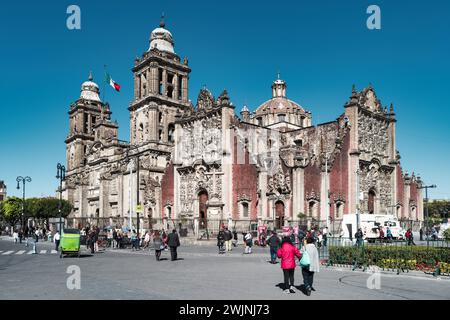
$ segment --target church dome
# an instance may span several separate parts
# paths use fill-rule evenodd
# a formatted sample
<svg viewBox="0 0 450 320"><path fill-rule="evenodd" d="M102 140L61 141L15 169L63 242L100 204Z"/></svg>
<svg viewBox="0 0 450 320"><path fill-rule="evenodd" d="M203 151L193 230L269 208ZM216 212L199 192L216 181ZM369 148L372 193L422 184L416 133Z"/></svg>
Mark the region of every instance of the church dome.
<svg viewBox="0 0 450 320"><path fill-rule="evenodd" d="M93 80L92 73L90 73L88 80L88 81L84 82L81 87L81 93L80 98L83 99L87 100L100 102L101 101L99 95L100 92L99 87Z"/></svg>
<svg viewBox="0 0 450 320"><path fill-rule="evenodd" d="M156 49L162 51L173 53L175 53L174 50L174 44L173 37L171 33L171 32L166 29L165 28L165 23L163 17L161 20L160 26L152 31L150 39L150 46L149 50Z"/></svg>
<svg viewBox="0 0 450 320"><path fill-rule="evenodd" d="M269 100L260 105L255 112L256 115L260 114L275 113L306 113L306 111L298 104L290 100L286 96L286 81L278 79L273 82L272 87L272 99Z"/></svg>

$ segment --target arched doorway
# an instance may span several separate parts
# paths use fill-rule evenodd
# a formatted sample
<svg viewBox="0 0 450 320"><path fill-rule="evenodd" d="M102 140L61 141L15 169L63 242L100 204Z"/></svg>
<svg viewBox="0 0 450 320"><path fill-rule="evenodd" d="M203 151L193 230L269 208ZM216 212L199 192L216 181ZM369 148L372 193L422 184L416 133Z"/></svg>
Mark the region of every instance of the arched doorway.
<svg viewBox="0 0 450 320"><path fill-rule="evenodd" d="M368 210L369 214L374 214L375 212L375 199L376 195L374 190L372 189L371 189L368 194Z"/></svg>
<svg viewBox="0 0 450 320"><path fill-rule="evenodd" d="M281 201L277 201L275 204L276 219L275 224L276 229L281 229L284 225L285 207L284 203Z"/></svg>
<svg viewBox="0 0 450 320"><path fill-rule="evenodd" d="M201 190L198 195L199 207L199 225L200 229L206 229L207 227L207 203L209 198L208 194L206 190Z"/></svg>

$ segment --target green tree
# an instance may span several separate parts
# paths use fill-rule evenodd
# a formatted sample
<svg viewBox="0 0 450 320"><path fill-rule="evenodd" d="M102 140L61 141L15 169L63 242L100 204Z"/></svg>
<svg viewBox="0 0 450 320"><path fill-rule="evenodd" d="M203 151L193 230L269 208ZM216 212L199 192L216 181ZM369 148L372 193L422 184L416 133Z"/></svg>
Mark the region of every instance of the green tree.
<svg viewBox="0 0 450 320"><path fill-rule="evenodd" d="M32 217L39 219L59 218L59 210L60 200L55 198L32 198L27 200L27 207ZM63 218L67 217L71 212L73 207L67 200L61 200L61 214Z"/></svg>
<svg viewBox="0 0 450 320"><path fill-rule="evenodd" d="M450 201L448 200L441 200L437 201L433 201L428 203L428 212L430 217L435 217L433 218L440 219L449 218L450 212Z"/></svg>
<svg viewBox="0 0 450 320"><path fill-rule="evenodd" d="M14 197L10 197L5 200L1 202L0 203L0 215L1 219L5 221L7 223L12 225L16 225L21 219L22 213L22 201L20 198Z"/></svg>

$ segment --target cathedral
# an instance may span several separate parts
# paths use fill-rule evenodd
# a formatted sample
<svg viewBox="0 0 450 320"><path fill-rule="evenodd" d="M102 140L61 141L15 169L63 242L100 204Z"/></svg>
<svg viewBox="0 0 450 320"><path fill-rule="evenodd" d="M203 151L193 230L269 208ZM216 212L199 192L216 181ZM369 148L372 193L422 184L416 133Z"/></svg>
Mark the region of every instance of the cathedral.
<svg viewBox="0 0 450 320"><path fill-rule="evenodd" d="M205 87L200 90L195 106L189 99L189 76L191 71L187 58L181 59L174 49L174 39L162 20L160 26L152 31L148 50L134 61L134 97L128 108L130 115L130 142L118 140L118 123L111 121L111 106L100 99L99 87L91 76L82 84L80 97L69 107L69 133L66 139L67 172L63 193L64 197L74 205L68 222L83 221L103 221L105 225L135 225L138 219L142 228L171 226L181 224L195 226L196 233L204 227L215 231L223 223L239 230L248 230L249 226L262 225L278 228L306 221L310 225L330 221L337 222L346 214L359 212L373 214L394 214L400 219L418 222L423 221L423 200L420 177L402 171L399 152L396 147L396 118L393 105L383 106L371 85L359 92L354 86L343 110L336 110L336 120L312 126L312 113L288 98L287 83L278 77L271 85L271 98L252 111L245 105L237 111L225 89L217 98Z"/></svg>

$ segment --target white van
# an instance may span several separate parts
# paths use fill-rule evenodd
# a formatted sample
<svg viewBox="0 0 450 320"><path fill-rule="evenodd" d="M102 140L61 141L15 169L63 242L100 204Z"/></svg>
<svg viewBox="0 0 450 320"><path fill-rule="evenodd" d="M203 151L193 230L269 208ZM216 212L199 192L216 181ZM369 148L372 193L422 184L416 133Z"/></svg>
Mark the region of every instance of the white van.
<svg viewBox="0 0 450 320"><path fill-rule="evenodd" d="M396 217L392 215L366 214L360 214L360 227L364 235L364 240L373 240L379 238L379 227L381 226L383 229L386 238L387 232L388 226L390 230L394 239L400 239L404 238L405 232L400 226L400 223ZM342 230L341 237L353 239L355 234L357 231L357 214L344 214L342 222Z"/></svg>

